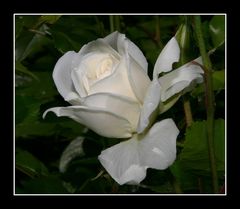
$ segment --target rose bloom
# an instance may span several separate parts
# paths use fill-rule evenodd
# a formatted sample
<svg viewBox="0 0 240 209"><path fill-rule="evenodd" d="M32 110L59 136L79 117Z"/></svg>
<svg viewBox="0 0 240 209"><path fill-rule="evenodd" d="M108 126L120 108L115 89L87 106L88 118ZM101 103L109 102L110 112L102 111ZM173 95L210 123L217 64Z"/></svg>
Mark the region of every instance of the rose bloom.
<svg viewBox="0 0 240 209"><path fill-rule="evenodd" d="M146 168L165 169L173 163L176 157L176 139L179 131L172 119L166 119L153 124L158 114L166 111L176 102L180 95L192 89L195 84L203 81L203 71L200 66L191 62L186 64L179 68L172 71L172 64L178 61L180 56L180 48L174 36L164 48L158 58L154 67L152 82L148 75L148 64L141 50L123 34L115 32L103 38L100 38L83 46L79 52L70 51L65 54L59 59L54 68L53 77L56 86L59 92L65 100L71 104L71 106L65 107L56 107L49 109L44 113L44 118L48 111L54 112L57 116L66 116L86 126L100 135L112 138L122 138L126 140L103 151L98 158L104 167L112 177L121 185L126 183L131 184L138 184L146 177ZM200 58L194 61L201 63ZM165 73L163 76L159 77L160 73Z"/></svg>

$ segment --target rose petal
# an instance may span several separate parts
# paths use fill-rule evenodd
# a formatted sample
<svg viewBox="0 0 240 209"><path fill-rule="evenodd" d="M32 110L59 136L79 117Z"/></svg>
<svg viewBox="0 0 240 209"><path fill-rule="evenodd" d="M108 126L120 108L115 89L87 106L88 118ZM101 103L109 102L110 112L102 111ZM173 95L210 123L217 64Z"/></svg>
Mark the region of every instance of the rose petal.
<svg viewBox="0 0 240 209"><path fill-rule="evenodd" d="M102 93L110 93L117 94L134 99L135 101L139 101L138 100L135 95L130 84L128 77L126 60L125 57L122 57L119 64L116 68L114 72L109 76L102 79L98 81L94 84L91 87L89 94Z"/></svg>
<svg viewBox="0 0 240 209"><path fill-rule="evenodd" d="M71 66L72 61L77 55L77 53L73 51L68 51L70 52L65 53L57 62L54 68L53 74L53 78L58 91L65 100L71 103L71 100L77 100L80 98L78 94L75 91L74 86L73 88L73 83L71 79L72 65Z"/></svg>
<svg viewBox="0 0 240 209"><path fill-rule="evenodd" d="M129 78L128 78L133 91L140 102L143 103L144 97L146 93L146 91L150 83L150 80L147 74L147 64L148 66L146 59L139 48L132 42L128 39L124 36L126 35L120 33L116 31L105 38L104 39L107 43L111 45L114 49L118 51L120 55L121 55L125 58L126 62L126 66Z"/></svg>
<svg viewBox="0 0 240 209"><path fill-rule="evenodd" d="M204 73L202 69L199 65L193 64L190 62L181 67L159 78L160 85L164 87L163 88L161 92L161 101L165 101L174 95L178 93L183 90L184 90L184 92L191 90L194 85L194 84L203 82L203 78L202 74Z"/></svg>
<svg viewBox="0 0 240 209"><path fill-rule="evenodd" d="M142 133L145 129L147 127L150 125L150 120L152 115L153 117L155 116L151 114L157 109L160 101L160 97L161 87L157 79L155 77L152 82L150 84L147 91L144 101L138 125L137 131L138 133Z"/></svg>
<svg viewBox="0 0 240 209"><path fill-rule="evenodd" d="M166 119L154 124L153 126L147 134L140 142L141 146L139 151L140 155L140 160L142 164L150 168L160 169L161 170L165 169L171 165L174 161L176 158L176 139L179 133L179 131L177 127L172 119Z"/></svg>
<svg viewBox="0 0 240 209"><path fill-rule="evenodd" d="M125 47L125 43L124 43L126 40L125 34L122 34L117 31L115 31L104 38L102 39L105 43L109 45L120 54L123 54L124 52Z"/></svg>
<svg viewBox="0 0 240 209"><path fill-rule="evenodd" d="M127 58L128 65L127 69L130 69L126 72L128 72L128 78L130 82L132 89L138 99L140 103L143 103L148 88L151 82L150 79L147 74L143 71L141 66L133 59L131 57L127 56L126 60Z"/></svg>
<svg viewBox="0 0 240 209"><path fill-rule="evenodd" d="M167 72L171 70L172 70L172 65L174 62L178 62L180 57L180 49L177 41L175 37L173 37L166 45L161 52L155 64L154 68L153 77L158 77L158 75L162 72Z"/></svg>
<svg viewBox="0 0 240 209"><path fill-rule="evenodd" d="M116 182L117 182L121 185L126 183L129 184L138 184L146 177L146 168L165 169L173 163L176 157L176 139L179 132L174 122L170 119L166 119L162 121L155 124L148 133L144 136L138 135L134 135L131 139L113 146L101 152L98 158L103 166Z"/></svg>
<svg viewBox="0 0 240 209"><path fill-rule="evenodd" d="M89 107L95 107L104 109L117 115L128 120L131 123L132 129L136 131L137 126L139 118L141 108L139 103L135 101L130 98L112 94L110 93L99 93L88 96L84 101L83 104Z"/></svg>
<svg viewBox="0 0 240 209"><path fill-rule="evenodd" d="M102 151L100 155L98 157L99 160L103 166L115 181L119 183L121 185L127 183L133 184L137 184L139 183L145 178L146 174L146 167L142 166L139 160L139 155L138 151L139 143L135 135L134 137L129 140L122 142L107 149Z"/></svg>
<svg viewBox="0 0 240 209"><path fill-rule="evenodd" d="M100 70L101 68L100 63L101 65L102 60L109 60L113 62L112 66L116 66L118 62L118 60L107 53L92 52L82 56L80 56L80 54L78 59L73 60L74 66L76 66L72 72L71 75L75 88L79 94L83 97L87 96L89 92L89 90L94 82L98 81L99 78L96 79L96 77L94 78ZM110 68L114 70L114 67ZM76 63L79 62L78 64Z"/></svg>
<svg viewBox="0 0 240 209"><path fill-rule="evenodd" d="M78 93L81 97L82 98L86 97L88 94L86 88L85 90L84 81L84 76L83 71L78 70L74 69L71 73L71 78L73 82L75 88Z"/></svg>
<svg viewBox="0 0 240 209"><path fill-rule="evenodd" d="M120 59L120 56L117 51L116 51L102 40L103 39L98 39L95 41L93 41L83 46L77 55L73 58L72 63L72 67L73 71L71 73L71 78L73 82L75 88L81 97L85 97L88 95L84 84L84 68L81 67L82 60L86 58L89 54L102 54L110 54L116 58L116 59Z"/></svg>
<svg viewBox="0 0 240 209"><path fill-rule="evenodd" d="M127 38L128 42L128 53L131 57L132 58L139 64L137 65L140 65L142 70L143 70L146 75L147 75L148 71L148 64L146 59L142 52L133 42L128 39Z"/></svg>
<svg viewBox="0 0 240 209"><path fill-rule="evenodd" d="M79 55L82 56L86 55L86 54L94 52L95 53L107 53L112 55L119 59L120 57L120 55L118 51L113 48L101 38L100 38L96 40L88 43L89 44L84 45L79 52Z"/></svg>
<svg viewBox="0 0 240 209"><path fill-rule="evenodd" d="M55 113L58 117L61 116L65 116L70 118L86 126L100 135L107 137L114 138L128 138L132 136L132 128L130 123L125 119L115 114L99 108L100 109L90 107L78 106L70 106L68 107L59 107L51 108L44 112L43 117L45 117L47 113L51 111Z"/></svg>
<svg viewBox="0 0 240 209"><path fill-rule="evenodd" d="M123 55L126 52L134 59L144 72L147 75L148 65L147 61L141 50L131 41L127 38L126 38L124 34L122 34L117 31L114 32L104 38L103 40L117 51L121 52ZM128 51L125 51L126 50Z"/></svg>

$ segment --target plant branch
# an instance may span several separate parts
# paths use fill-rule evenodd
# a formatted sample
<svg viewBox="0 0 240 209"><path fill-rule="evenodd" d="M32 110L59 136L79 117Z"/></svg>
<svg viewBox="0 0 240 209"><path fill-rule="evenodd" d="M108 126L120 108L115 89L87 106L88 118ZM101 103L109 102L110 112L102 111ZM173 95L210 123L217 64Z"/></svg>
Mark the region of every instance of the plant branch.
<svg viewBox="0 0 240 209"><path fill-rule="evenodd" d="M160 48L164 48L163 47L160 36L160 30L159 23L160 25L159 21L160 23L159 19L159 16L156 16L156 30L155 34L156 32L155 39L158 44Z"/></svg>
<svg viewBox="0 0 240 209"><path fill-rule="evenodd" d="M110 26L110 31L111 33L114 32L114 16L112 15L109 16Z"/></svg>
<svg viewBox="0 0 240 209"><path fill-rule="evenodd" d="M187 127L190 127L193 121L192 113L191 108L190 102L188 98L187 98L185 94L183 97L183 104L185 116L186 122Z"/></svg>
<svg viewBox="0 0 240 209"><path fill-rule="evenodd" d="M120 16L118 15L111 15L109 16L110 26L110 31L111 33L117 30L118 31L120 32L121 31L120 20Z"/></svg>
<svg viewBox="0 0 240 209"><path fill-rule="evenodd" d="M175 36L177 38L181 52L181 54L179 62L179 67L183 65L188 62L188 59L189 55L191 52L190 48L191 44L190 39L190 35L189 18L191 18L191 17L184 15L183 18L183 22L180 26ZM189 127L190 127L193 121L193 120L190 101L188 95L183 95L183 105L185 116L186 126Z"/></svg>
<svg viewBox="0 0 240 209"><path fill-rule="evenodd" d="M199 46L201 56L202 56L203 63L203 67L205 72L205 98L207 114L207 132L208 150L209 154L211 171L212 177L213 189L214 193L218 193L218 176L217 172L215 155L214 150L214 96L212 78L212 67L211 62L208 55L206 51L203 35L201 22L201 18L199 15L195 16L194 15L195 30Z"/></svg>

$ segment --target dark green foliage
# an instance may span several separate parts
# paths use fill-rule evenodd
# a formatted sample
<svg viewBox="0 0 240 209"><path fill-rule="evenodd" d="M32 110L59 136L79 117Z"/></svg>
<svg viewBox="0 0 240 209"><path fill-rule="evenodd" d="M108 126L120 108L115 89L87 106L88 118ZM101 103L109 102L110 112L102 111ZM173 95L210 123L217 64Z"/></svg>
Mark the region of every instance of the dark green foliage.
<svg viewBox="0 0 240 209"><path fill-rule="evenodd" d="M119 142L119 139L107 139L100 136L68 118L62 117L58 118L53 113L49 113L43 121L42 116L43 112L50 107L63 106L70 106L59 94L52 78L52 73L57 60L67 51L79 51L83 45L98 38L104 37L110 33L109 15L15 15L15 22L15 140L15 164L16 184L15 193L20 194L107 194L111 193L126 194L131 193L172 194L177 192L176 185L180 186L183 193L211 193L211 182L205 132L205 121L204 86L200 85L188 95L192 108L193 117L196 122L186 130L183 107L181 99L167 112L159 116L159 119L170 117L175 121L180 131L178 138L178 154L177 159L169 169L162 171L148 169L147 177L139 186L119 185L105 172L97 158L102 150ZM170 38L175 35L181 25L185 20L182 15L161 15L157 16L147 15L120 15L120 30L140 48L147 59L149 75L151 77L155 62L162 49ZM211 55L213 66L213 76L217 119L215 125L215 146L220 183L224 184L225 154L225 125L224 121L225 115L225 67L224 63L225 57L223 43L225 39L225 23L224 16L207 16L204 20L204 31L208 50L217 50ZM68 165L66 172L60 173L59 164L62 153L72 140L79 136L84 137L83 147L84 155L74 157ZM190 20L189 27L191 34L190 41L193 51L187 60L191 60L193 55L199 56L198 49L193 32L194 26Z"/></svg>

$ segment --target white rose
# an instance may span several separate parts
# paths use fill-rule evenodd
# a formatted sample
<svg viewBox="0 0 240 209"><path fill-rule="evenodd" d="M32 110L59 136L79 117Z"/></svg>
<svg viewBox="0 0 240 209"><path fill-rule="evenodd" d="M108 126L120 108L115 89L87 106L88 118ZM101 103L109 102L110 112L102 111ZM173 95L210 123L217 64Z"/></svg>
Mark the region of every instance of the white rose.
<svg viewBox="0 0 240 209"><path fill-rule="evenodd" d="M68 52L59 59L54 69L53 76L54 81L59 92L65 100L69 102L72 106L51 108L44 113L44 118L48 111L54 112L57 116L67 116L84 125L99 134L106 137L123 138L132 138L103 151L99 157L100 161L113 178L120 184L126 183L139 183L145 176L147 167L162 169L166 168L175 160L176 154L176 138L179 132L175 124L170 118L157 123L148 131L149 128L157 114L165 111L173 105L179 97L172 97L175 95L189 89L190 84L197 82L202 82L202 69L197 65L189 63L159 78L160 73L172 70L172 63L179 61L180 50L176 39L173 37L164 48L159 56L154 68L153 77L152 82L149 78L147 72L147 62L145 57L137 46L122 34L118 32L114 32L106 37L98 39L87 44L77 53L73 51Z"/></svg>

